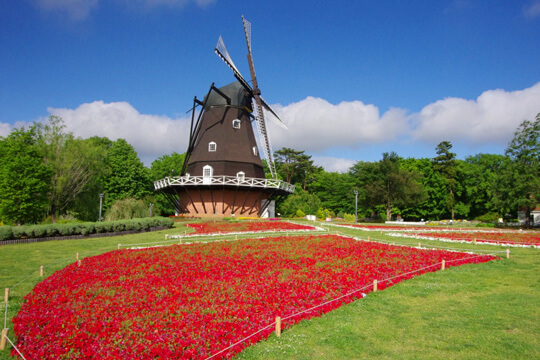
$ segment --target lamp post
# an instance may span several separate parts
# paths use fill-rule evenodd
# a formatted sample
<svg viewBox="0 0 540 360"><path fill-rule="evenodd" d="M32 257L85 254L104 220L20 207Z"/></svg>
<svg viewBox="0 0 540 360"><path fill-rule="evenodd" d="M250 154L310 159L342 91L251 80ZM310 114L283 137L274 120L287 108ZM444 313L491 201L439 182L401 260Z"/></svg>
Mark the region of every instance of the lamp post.
<svg viewBox="0 0 540 360"><path fill-rule="evenodd" d="M99 196L100 200L99 211L99 222L103 221L102 220L102 202L104 194L102 193L100 193Z"/></svg>
<svg viewBox="0 0 540 360"><path fill-rule="evenodd" d="M355 222L356 224L358 219L357 214L357 208L358 192L357 190L353 190L353 192L355 195Z"/></svg>
<svg viewBox="0 0 540 360"><path fill-rule="evenodd" d="M154 205L155 204L151 203L149 205L149 209L150 217L152 217L152 209Z"/></svg>

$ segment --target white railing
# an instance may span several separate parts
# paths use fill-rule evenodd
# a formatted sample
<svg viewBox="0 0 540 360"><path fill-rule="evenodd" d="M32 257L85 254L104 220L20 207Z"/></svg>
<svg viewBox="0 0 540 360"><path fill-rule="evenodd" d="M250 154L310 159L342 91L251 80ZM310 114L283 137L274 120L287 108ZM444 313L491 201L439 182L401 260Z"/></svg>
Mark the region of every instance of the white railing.
<svg viewBox="0 0 540 360"><path fill-rule="evenodd" d="M155 181L154 184L155 190L157 190L173 186L199 186L216 185L241 186L263 188L280 189L293 194L295 190L295 186L284 181L272 179L255 178L228 176L214 176L210 177L198 176L179 176L177 177L167 177L163 179Z"/></svg>

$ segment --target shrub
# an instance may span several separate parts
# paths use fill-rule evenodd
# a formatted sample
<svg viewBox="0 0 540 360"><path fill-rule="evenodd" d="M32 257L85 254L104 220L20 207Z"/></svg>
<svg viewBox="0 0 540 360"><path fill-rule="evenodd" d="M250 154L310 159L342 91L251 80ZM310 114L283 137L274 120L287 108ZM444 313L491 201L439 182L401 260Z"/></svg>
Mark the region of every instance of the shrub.
<svg viewBox="0 0 540 360"><path fill-rule="evenodd" d="M31 227L32 229L33 235L31 236L36 237L45 237L47 234L47 228L50 226L48 225L35 225Z"/></svg>
<svg viewBox="0 0 540 360"><path fill-rule="evenodd" d="M296 217L300 217L301 218L305 217L306 214L301 210L299 208L296 212Z"/></svg>
<svg viewBox="0 0 540 360"><path fill-rule="evenodd" d="M147 216L149 211L147 205L141 200L139 200L132 198L123 199L117 200L113 203L105 216L107 221L124 220L124 219L141 218Z"/></svg>
<svg viewBox="0 0 540 360"><path fill-rule="evenodd" d="M12 228L11 226L3 225L4 226L0 226L0 241L7 240L11 239L13 237L13 233Z"/></svg>
<svg viewBox="0 0 540 360"><path fill-rule="evenodd" d="M60 235L59 234L59 230L57 225L46 225L46 236L51 237Z"/></svg>
<svg viewBox="0 0 540 360"><path fill-rule="evenodd" d="M16 239L18 239L27 237L31 237L32 232L30 230L30 235L28 235L29 230L27 226L14 226L16 227L12 227L13 237Z"/></svg>
<svg viewBox="0 0 540 360"><path fill-rule="evenodd" d="M348 222L354 222L355 220L355 215L353 214L349 214L345 213L344 216L344 220Z"/></svg>
<svg viewBox="0 0 540 360"><path fill-rule="evenodd" d="M483 215L476 218L476 220L483 222L490 223L494 223L498 222L499 217L498 214L494 213L489 213L484 215Z"/></svg>

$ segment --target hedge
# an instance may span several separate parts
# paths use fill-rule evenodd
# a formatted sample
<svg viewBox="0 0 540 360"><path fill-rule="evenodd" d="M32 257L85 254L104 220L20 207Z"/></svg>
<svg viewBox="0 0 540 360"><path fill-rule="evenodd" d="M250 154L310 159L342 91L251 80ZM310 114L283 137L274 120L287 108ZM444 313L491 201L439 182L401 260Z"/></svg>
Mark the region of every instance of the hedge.
<svg viewBox="0 0 540 360"><path fill-rule="evenodd" d="M0 241L13 239L34 238L39 238L60 236L87 235L101 233L148 230L155 227L166 227L170 228L175 224L172 219L164 217L152 217L150 218L139 218L127 220L110 221L91 223L92 222L42 225L18 226L0 226Z"/></svg>

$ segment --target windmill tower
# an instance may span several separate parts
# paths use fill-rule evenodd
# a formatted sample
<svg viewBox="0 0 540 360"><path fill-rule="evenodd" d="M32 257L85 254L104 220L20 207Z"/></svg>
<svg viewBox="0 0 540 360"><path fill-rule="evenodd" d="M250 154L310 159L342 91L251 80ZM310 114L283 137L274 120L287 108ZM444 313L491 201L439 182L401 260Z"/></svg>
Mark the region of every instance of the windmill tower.
<svg viewBox="0 0 540 360"><path fill-rule="evenodd" d="M273 109L262 98L256 77L251 50L251 24L242 16L248 51L248 61L251 77L251 86L243 77L232 60L220 35L215 51L232 71L237 81L219 88L212 85L202 101L194 97L189 143L182 173L177 177L169 177L154 182L155 189L164 192L180 213L203 217L208 216L262 216L276 197L287 195L294 192L294 186L278 179L276 173L266 126L266 118L271 117L281 126L285 127L284 123ZM255 121L259 134L260 146L264 151L271 178L266 178L253 127ZM196 109L200 110L196 117Z"/></svg>

